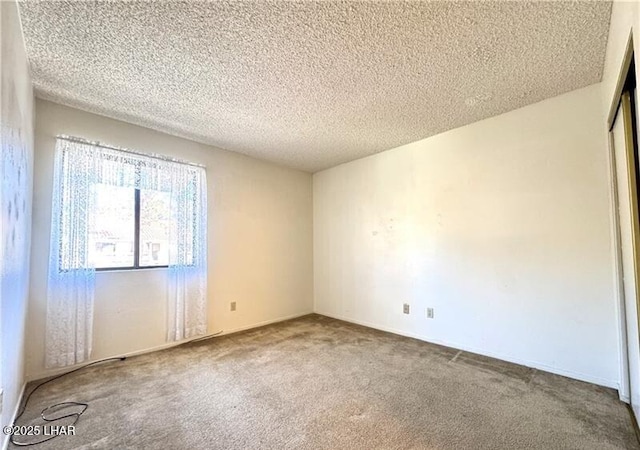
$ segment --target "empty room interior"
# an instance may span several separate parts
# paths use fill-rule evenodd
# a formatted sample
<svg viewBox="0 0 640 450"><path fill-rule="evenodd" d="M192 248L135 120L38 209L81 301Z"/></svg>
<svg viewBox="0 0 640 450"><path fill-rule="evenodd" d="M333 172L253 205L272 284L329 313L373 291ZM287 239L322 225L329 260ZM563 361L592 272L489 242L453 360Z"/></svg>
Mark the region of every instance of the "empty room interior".
<svg viewBox="0 0 640 450"><path fill-rule="evenodd" d="M0 449L491 449L640 449L640 176L637 53L640 46L640 3L635 1L70 1L4 0L0 1L1 75L0 410L3 430Z"/></svg>

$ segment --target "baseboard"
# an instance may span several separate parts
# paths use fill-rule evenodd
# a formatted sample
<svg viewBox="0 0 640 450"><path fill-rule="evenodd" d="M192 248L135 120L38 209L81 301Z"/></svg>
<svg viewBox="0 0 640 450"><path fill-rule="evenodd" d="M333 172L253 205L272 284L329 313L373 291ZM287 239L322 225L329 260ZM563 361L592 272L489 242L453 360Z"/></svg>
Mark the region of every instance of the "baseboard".
<svg viewBox="0 0 640 450"><path fill-rule="evenodd" d="M243 331L293 319L311 314L313 314L313 310L308 312L300 313L268 320L248 325L218 332L211 333L203 336L197 336L183 340L166 343L156 346L126 353L109 356L102 358L90 360L74 365L39 372L35 374L28 375L26 378L27 383L33 381L53 376L57 376L83 366L89 363L112 357L132 357L167 349L177 346L185 344L192 341L202 339L208 337L227 335Z"/></svg>
<svg viewBox="0 0 640 450"><path fill-rule="evenodd" d="M236 333L260 327L293 319L306 316L315 313L312 311L300 313L269 320L264 321L246 326L239 327L225 331L218 335L227 335Z"/></svg>
<svg viewBox="0 0 640 450"><path fill-rule="evenodd" d="M416 333L408 332L367 322L340 316L319 311L315 311L317 314L371 328L440 345L501 360L551 373L586 382L615 389L619 389L619 383L615 380L611 380L549 366L545 364L518 358L507 355L503 355L468 346L446 341L435 339Z"/></svg>
<svg viewBox="0 0 640 450"><path fill-rule="evenodd" d="M24 382L22 386L21 390L10 421L9 425L12 425L15 421L19 410L22 403L26 387L27 382ZM2 434L3 439L1 449L3 450L7 450L10 440L10 436L3 433Z"/></svg>

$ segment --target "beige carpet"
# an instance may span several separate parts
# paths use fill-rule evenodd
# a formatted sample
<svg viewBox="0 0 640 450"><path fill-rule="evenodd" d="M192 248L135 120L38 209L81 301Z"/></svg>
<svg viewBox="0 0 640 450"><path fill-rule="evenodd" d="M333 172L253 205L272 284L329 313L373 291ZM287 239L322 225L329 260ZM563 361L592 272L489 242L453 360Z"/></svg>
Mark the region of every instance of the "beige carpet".
<svg viewBox="0 0 640 450"><path fill-rule="evenodd" d="M615 391L507 363L314 315L278 324L89 368L48 384L34 395L20 424L36 423L40 410L53 403L68 400L88 401L91 405L76 425L76 436L61 437L32 449L358 449L561 449L594 449L639 448L628 412Z"/></svg>

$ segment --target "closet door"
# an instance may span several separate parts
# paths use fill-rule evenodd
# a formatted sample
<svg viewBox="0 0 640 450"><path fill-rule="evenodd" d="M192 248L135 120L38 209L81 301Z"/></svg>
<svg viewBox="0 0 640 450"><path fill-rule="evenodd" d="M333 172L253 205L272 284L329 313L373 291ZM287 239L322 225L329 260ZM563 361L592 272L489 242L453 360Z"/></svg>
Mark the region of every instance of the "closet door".
<svg viewBox="0 0 640 450"><path fill-rule="evenodd" d="M618 206L618 218L620 238L620 245L623 279L624 302L627 343L630 396L631 405L637 417L640 417L640 336L638 296L639 291L640 271L640 229L638 197L638 157L637 152L634 148L632 106L631 100L634 93L626 90L622 95L618 111L613 126L611 130L615 163Z"/></svg>

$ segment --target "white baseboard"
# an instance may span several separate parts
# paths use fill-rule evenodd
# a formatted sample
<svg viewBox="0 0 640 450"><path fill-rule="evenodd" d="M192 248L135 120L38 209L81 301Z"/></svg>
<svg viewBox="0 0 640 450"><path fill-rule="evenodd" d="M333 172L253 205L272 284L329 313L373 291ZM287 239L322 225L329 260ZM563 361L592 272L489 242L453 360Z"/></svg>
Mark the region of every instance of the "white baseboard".
<svg viewBox="0 0 640 450"><path fill-rule="evenodd" d="M531 361L510 356L498 354L480 349L451 342L438 340L419 334L396 329L320 311L315 311L315 313L340 320L395 334L412 338L452 348L482 355L525 366L583 381L619 390L619 383L615 380L610 380L549 366L535 361ZM314 313L314 311L310 311L281 317L223 331L217 335L222 336L300 317ZM180 341L167 343L161 345L113 356L117 357L121 356L130 357L162 350L186 343L196 339L201 339L201 336ZM91 362L88 361L84 363L59 369L54 369L33 374L27 377L27 382L64 373ZM627 398L620 396L622 401L628 402Z"/></svg>
<svg viewBox="0 0 640 450"><path fill-rule="evenodd" d="M617 380L611 380L549 366L538 362L522 359L508 355L503 355L485 351L485 350L455 343L438 340L420 334L408 332L367 322L341 316L320 311L315 311L317 314L383 331L432 343L456 349L490 357L520 365L541 370L547 372L590 383L615 389L619 389L619 384Z"/></svg>
<svg viewBox="0 0 640 450"><path fill-rule="evenodd" d="M203 336L197 336L183 340L170 342L156 346L130 352L85 361L81 363L74 365L42 371L37 373L28 375L25 382L28 382L62 374L96 361L109 358L126 357L132 357L166 349L185 344L192 341L209 337L226 335L288 320L308 315L314 313L312 311L281 317L223 331L211 333Z"/></svg>
<svg viewBox="0 0 640 450"><path fill-rule="evenodd" d="M23 384L14 409L9 425L14 423L23 399L27 382L23 383ZM3 450L7 450L10 440L10 436L2 433L2 437L3 437L1 449Z"/></svg>
<svg viewBox="0 0 640 450"><path fill-rule="evenodd" d="M219 335L226 335L235 333L255 328L289 320L309 315L315 313L312 311L301 313L295 314L274 319L268 320L245 326L239 327L233 329L227 330Z"/></svg>

